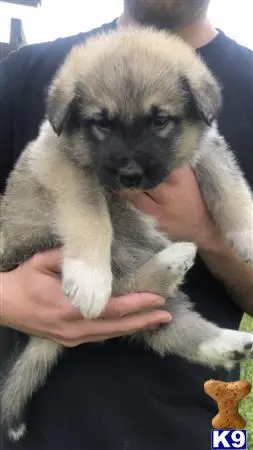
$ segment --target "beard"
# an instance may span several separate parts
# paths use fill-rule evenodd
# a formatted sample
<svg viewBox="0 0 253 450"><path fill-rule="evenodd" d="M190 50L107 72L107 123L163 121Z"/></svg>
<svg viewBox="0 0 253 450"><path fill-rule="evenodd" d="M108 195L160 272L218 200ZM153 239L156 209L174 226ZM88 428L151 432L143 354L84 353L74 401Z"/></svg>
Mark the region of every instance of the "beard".
<svg viewBox="0 0 253 450"><path fill-rule="evenodd" d="M154 26L161 29L179 29L187 26L191 24L200 17L202 13L206 10L210 0L124 0L125 6L125 10L132 19L142 25L147 25Z"/></svg>

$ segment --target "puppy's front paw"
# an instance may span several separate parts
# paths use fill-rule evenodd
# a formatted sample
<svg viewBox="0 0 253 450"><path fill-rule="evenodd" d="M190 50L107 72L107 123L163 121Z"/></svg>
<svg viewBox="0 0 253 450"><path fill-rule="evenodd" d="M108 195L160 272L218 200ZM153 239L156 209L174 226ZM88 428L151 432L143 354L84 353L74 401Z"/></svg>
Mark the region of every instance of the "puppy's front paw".
<svg viewBox="0 0 253 450"><path fill-rule="evenodd" d="M73 259L65 259L63 265L63 272L62 286L65 294L74 306L78 308L85 318L86 317L93 318L98 317L105 307L111 295L112 285L112 275L110 266L101 268L93 267L81 260Z"/></svg>

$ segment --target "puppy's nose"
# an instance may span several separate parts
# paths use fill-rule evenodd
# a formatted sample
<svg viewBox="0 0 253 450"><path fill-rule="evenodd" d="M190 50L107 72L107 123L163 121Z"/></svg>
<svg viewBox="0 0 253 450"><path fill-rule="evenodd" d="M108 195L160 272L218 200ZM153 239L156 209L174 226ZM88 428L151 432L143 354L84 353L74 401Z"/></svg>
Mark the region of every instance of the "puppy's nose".
<svg viewBox="0 0 253 450"><path fill-rule="evenodd" d="M136 187L140 186L143 178L143 172L142 168L138 165L134 163L132 163L120 169L119 174L119 180L121 185L127 188Z"/></svg>

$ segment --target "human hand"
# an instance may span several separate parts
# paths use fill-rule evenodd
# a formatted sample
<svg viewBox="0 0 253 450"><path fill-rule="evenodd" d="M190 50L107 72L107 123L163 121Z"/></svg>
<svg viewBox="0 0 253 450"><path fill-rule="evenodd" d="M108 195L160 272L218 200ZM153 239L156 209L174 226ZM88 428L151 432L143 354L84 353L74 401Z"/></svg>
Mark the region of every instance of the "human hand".
<svg viewBox="0 0 253 450"><path fill-rule="evenodd" d="M173 171L165 181L155 188L146 192L135 192L123 191L118 194L121 198L128 200L138 209L143 212L156 218L158 229L166 233L171 240L176 241L186 241L193 242L200 248L204 247L208 241L214 237L218 232L212 218L209 213L199 190L199 187L194 173L190 167L184 167Z"/></svg>
<svg viewBox="0 0 253 450"><path fill-rule="evenodd" d="M111 298L102 316L95 320L89 320L84 318L77 309L73 307L63 293L59 279L60 265L60 253L57 249L36 255L12 271L0 274L1 287L0 312L0 323L28 334L37 335L58 341L69 348L87 342L102 341L111 338L131 334L144 329L150 329L158 327L160 323L167 323L171 318L170 314L157 308L164 306L165 300L153 294L145 293L128 295L117 298Z"/></svg>

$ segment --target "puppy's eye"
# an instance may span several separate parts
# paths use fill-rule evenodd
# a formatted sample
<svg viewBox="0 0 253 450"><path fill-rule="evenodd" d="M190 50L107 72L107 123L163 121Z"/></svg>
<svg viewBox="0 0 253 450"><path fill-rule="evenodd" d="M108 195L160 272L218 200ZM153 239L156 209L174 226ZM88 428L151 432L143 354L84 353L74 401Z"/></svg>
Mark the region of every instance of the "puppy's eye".
<svg viewBox="0 0 253 450"><path fill-rule="evenodd" d="M170 124L171 120L170 117L166 116L157 116L152 118L152 125L154 129L160 130L166 127Z"/></svg>
<svg viewBox="0 0 253 450"><path fill-rule="evenodd" d="M110 131L111 125L110 121L109 120L105 118L101 118L101 119L94 121L94 126L102 131Z"/></svg>
<svg viewBox="0 0 253 450"><path fill-rule="evenodd" d="M100 118L102 119L94 120L93 120L91 124L91 128L92 132L95 137L96 138L101 141L106 139L111 130L111 123L108 119L104 118Z"/></svg>

